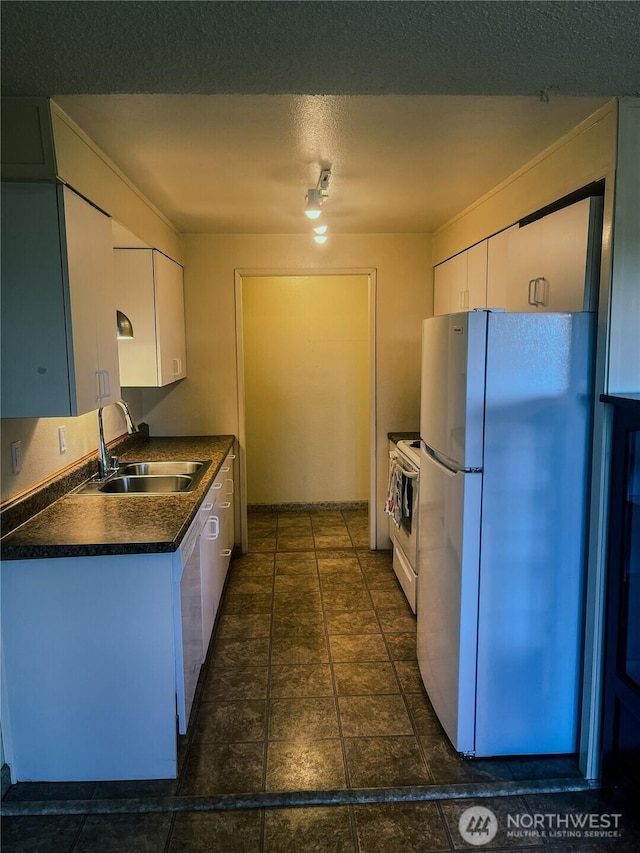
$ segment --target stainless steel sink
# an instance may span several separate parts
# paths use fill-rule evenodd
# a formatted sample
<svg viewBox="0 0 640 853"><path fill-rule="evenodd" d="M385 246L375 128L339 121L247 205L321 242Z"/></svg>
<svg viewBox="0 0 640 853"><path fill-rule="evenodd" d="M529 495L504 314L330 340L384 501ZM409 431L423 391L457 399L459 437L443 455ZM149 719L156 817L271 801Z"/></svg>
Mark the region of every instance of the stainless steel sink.
<svg viewBox="0 0 640 853"><path fill-rule="evenodd" d="M205 463L200 461L153 461L149 462L145 462L123 463L118 466L118 476L125 475L177 475L184 474L192 476L200 470Z"/></svg>
<svg viewBox="0 0 640 853"><path fill-rule="evenodd" d="M211 464L211 460L168 461L124 462L119 465L116 472L106 480L91 479L73 491L75 495L115 495L140 494L151 495L187 493L195 489Z"/></svg>
<svg viewBox="0 0 640 853"><path fill-rule="evenodd" d="M100 485L98 491L107 494L124 494L133 493L160 494L190 491L192 486L193 477L186 475L156 475L122 476L116 475Z"/></svg>

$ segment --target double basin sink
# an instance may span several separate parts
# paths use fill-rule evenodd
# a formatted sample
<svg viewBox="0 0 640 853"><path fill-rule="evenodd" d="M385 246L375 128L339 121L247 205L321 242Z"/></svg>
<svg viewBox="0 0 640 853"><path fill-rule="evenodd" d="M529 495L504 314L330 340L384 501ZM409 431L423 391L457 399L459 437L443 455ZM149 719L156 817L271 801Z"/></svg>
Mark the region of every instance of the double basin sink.
<svg viewBox="0 0 640 853"><path fill-rule="evenodd" d="M194 490L211 464L211 460L204 461L157 461L121 463L109 478L103 480L91 479L75 490L73 494L86 495L160 494L187 493Z"/></svg>

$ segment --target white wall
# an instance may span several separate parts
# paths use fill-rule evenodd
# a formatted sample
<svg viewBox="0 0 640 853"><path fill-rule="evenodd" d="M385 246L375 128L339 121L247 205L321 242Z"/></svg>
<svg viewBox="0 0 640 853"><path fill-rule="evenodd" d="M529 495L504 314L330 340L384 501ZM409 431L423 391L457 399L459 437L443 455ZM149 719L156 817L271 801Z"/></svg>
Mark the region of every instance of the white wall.
<svg viewBox="0 0 640 853"><path fill-rule="evenodd" d="M2 501L14 498L63 469L75 463L86 455L96 451L98 444L97 412L93 411L79 417L28 419L2 419L1 424L2 433L1 452L2 490L1 497ZM127 432L119 407L111 406L104 410L104 427L105 437L108 442ZM124 392L135 422L139 422L142 418L139 392L128 389ZM17 474L12 474L10 444L17 440L21 441L22 459L22 470ZM58 428L62 425L65 429L67 451L61 455L59 448Z"/></svg>
<svg viewBox="0 0 640 853"><path fill-rule="evenodd" d="M306 235L185 235L185 295L188 377L173 390L145 389L142 395L146 418L153 434L239 433L235 327L235 270L268 274L309 271L344 272L375 268L377 272L376 341L377 501L378 547L388 547L386 516L383 511L388 475L387 432L419 429L421 318L432 315L432 267L430 234L374 234L370 235L334 235L326 245L318 246Z"/></svg>

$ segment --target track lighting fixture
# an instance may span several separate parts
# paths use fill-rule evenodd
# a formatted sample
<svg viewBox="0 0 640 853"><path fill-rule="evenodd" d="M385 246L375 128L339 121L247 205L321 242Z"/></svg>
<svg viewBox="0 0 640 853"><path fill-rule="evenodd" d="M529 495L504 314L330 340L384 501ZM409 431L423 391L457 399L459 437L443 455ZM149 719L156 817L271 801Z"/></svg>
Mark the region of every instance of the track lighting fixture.
<svg viewBox="0 0 640 853"><path fill-rule="evenodd" d="M320 216L322 203L328 196L328 187L331 174L331 169L322 169L316 188L312 188L307 190L305 213L308 218L315 220Z"/></svg>

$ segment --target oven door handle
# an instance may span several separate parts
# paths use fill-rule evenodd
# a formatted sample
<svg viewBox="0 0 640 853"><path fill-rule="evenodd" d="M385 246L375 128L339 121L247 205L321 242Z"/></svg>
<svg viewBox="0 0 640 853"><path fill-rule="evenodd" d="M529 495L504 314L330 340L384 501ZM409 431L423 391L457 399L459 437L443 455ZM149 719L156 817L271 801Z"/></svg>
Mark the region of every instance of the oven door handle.
<svg viewBox="0 0 640 853"><path fill-rule="evenodd" d="M401 463L399 454L391 455L392 460L396 462L403 476L404 476L408 479L417 479L420 473L417 471L405 468Z"/></svg>
<svg viewBox="0 0 640 853"><path fill-rule="evenodd" d="M401 469L402 475L408 479L409 479L413 480L418 478L418 472L412 471L402 468Z"/></svg>

